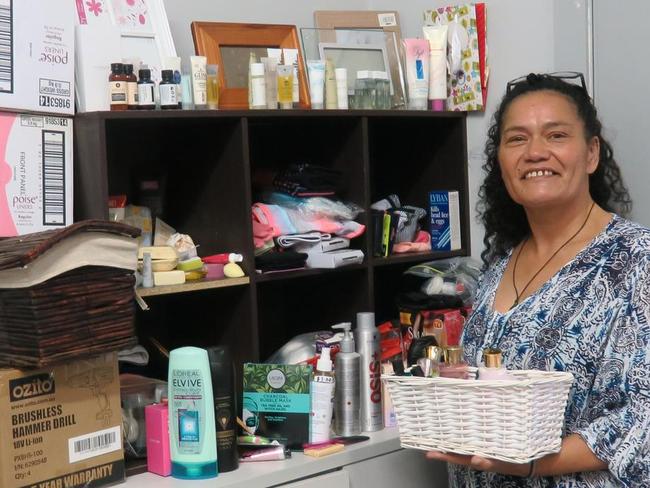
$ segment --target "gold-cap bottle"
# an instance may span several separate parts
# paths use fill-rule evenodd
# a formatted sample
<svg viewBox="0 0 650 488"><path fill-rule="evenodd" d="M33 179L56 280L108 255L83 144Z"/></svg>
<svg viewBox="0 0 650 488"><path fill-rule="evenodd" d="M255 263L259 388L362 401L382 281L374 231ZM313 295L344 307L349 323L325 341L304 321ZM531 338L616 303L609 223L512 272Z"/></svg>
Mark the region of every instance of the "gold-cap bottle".
<svg viewBox="0 0 650 488"><path fill-rule="evenodd" d="M463 350L462 346L448 346L445 351L446 363L440 367L440 376L443 377L461 379L469 379L468 365L463 360Z"/></svg>
<svg viewBox="0 0 650 488"><path fill-rule="evenodd" d="M481 380L510 380L515 379L508 372L502 364L502 351L496 348L488 348L483 351L483 358L484 366L480 367L478 379Z"/></svg>

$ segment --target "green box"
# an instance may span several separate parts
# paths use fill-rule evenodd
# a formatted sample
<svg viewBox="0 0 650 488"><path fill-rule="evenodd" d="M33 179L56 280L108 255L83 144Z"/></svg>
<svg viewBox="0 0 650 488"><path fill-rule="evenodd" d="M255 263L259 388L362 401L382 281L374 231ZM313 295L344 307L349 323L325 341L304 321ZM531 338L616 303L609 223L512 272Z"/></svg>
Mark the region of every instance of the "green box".
<svg viewBox="0 0 650 488"><path fill-rule="evenodd" d="M311 403L310 384L312 373L312 367L307 365L263 364L245 363L243 371L243 420L256 434L277 440L291 449L300 450L303 444L309 442L310 434L310 419Z"/></svg>

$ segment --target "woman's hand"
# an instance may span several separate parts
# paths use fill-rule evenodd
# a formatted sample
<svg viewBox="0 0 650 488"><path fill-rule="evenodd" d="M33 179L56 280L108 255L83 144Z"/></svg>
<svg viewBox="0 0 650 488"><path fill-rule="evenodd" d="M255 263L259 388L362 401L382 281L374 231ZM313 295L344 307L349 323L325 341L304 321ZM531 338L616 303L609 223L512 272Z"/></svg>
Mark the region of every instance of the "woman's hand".
<svg viewBox="0 0 650 488"><path fill-rule="evenodd" d="M465 455L450 453L445 453L437 451L431 451L426 454L427 459L432 459L470 467L476 470L483 471L488 471L508 475L524 477L528 476L530 469L530 463L518 464L506 462L474 455Z"/></svg>

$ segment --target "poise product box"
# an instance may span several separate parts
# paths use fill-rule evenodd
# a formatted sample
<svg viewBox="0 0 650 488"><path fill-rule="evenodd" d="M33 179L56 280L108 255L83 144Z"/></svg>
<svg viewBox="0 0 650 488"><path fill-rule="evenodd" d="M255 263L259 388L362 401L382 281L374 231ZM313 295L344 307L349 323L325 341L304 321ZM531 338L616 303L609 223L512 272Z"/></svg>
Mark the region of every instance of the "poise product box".
<svg viewBox="0 0 650 488"><path fill-rule="evenodd" d="M429 194L429 219L432 251L453 251L461 248L460 216L459 203L459 193L456 191L431 191Z"/></svg>
<svg viewBox="0 0 650 488"><path fill-rule="evenodd" d="M86 359L81 359L49 368L33 370L0 369L0 430L2 437L0 444L0 486L5 488L24 487L34 488L57 487L75 488L104 486L124 481L125 471L122 447L120 396L117 353L109 353Z"/></svg>
<svg viewBox="0 0 650 488"><path fill-rule="evenodd" d="M73 215L73 118L56 116L4 113L0 113L0 237L8 237L62 227L72 223Z"/></svg>
<svg viewBox="0 0 650 488"><path fill-rule="evenodd" d="M67 0L0 0L0 108L9 110L74 115L74 2Z"/></svg>

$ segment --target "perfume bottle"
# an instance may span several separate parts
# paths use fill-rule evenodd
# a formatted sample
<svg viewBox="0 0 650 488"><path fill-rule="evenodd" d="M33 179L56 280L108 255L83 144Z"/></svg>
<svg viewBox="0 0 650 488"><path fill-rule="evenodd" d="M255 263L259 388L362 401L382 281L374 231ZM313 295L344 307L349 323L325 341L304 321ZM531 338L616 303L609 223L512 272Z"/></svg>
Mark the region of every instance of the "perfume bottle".
<svg viewBox="0 0 650 488"><path fill-rule="evenodd" d="M483 354L484 366L479 367L478 378L480 380L512 380L514 378L505 368L502 364L502 354L499 349L489 348L484 350Z"/></svg>
<svg viewBox="0 0 650 488"><path fill-rule="evenodd" d="M425 377L436 377L440 376L440 362L442 354L442 348L438 346L428 346L426 349L426 353L425 357L418 359L417 363L423 371Z"/></svg>
<svg viewBox="0 0 650 488"><path fill-rule="evenodd" d="M446 350L446 363L440 365L440 376L442 377L460 379L469 379L468 366L462 359L463 355L463 350L462 346L448 346Z"/></svg>

